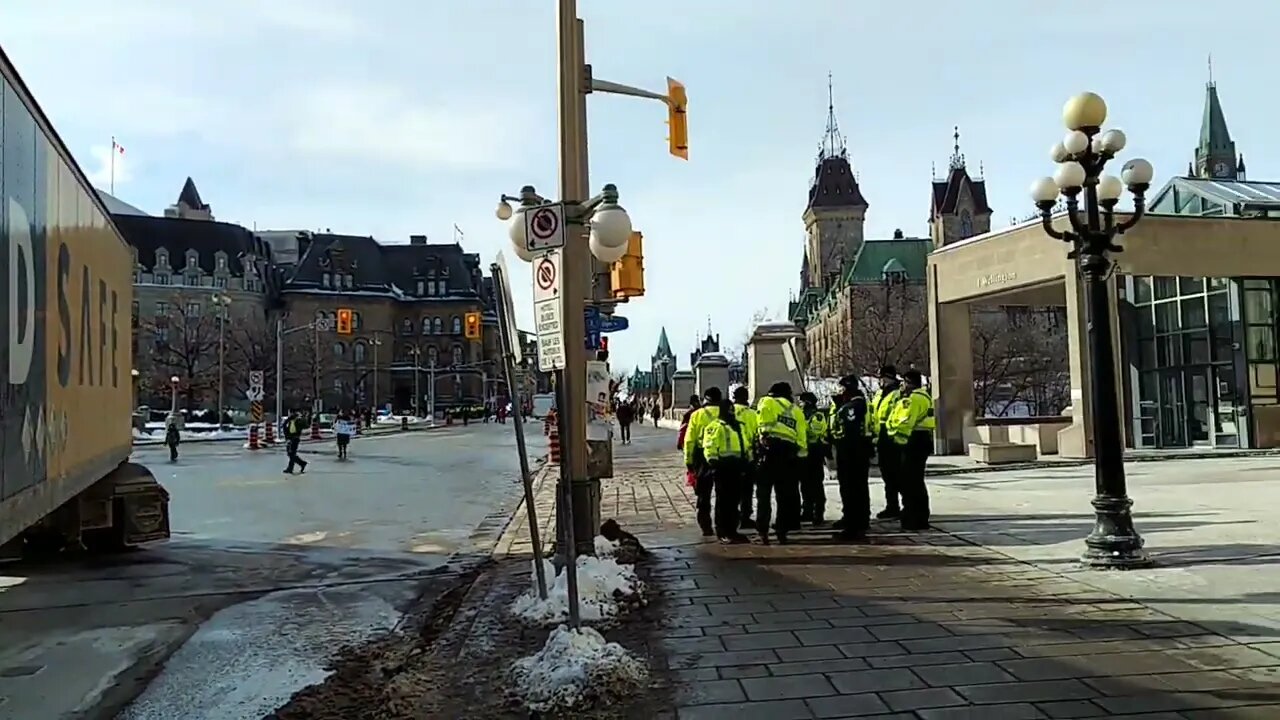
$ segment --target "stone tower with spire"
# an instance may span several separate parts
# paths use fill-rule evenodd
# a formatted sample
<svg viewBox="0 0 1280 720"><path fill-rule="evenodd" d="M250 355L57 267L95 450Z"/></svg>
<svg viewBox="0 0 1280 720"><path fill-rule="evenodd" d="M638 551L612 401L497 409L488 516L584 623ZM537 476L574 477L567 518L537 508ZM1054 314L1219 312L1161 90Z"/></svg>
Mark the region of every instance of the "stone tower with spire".
<svg viewBox="0 0 1280 720"><path fill-rule="evenodd" d="M672 350L666 329L662 327L657 347L651 358L651 367L656 387L661 390L671 381L672 376L677 369L676 356Z"/></svg>
<svg viewBox="0 0 1280 720"><path fill-rule="evenodd" d="M981 171L976 178L969 174L964 156L960 150L960 134L957 126L953 135L954 144L947 174L944 179L933 178L929 221L931 236L935 249L971 236L989 232L992 210L988 204L985 183Z"/></svg>
<svg viewBox="0 0 1280 720"><path fill-rule="evenodd" d="M1194 155L1194 164L1189 173L1193 177L1243 181L1245 177L1245 168L1242 155L1238 154L1235 144L1230 135L1220 102L1216 86L1211 74L1209 80L1206 84L1204 110L1198 143Z"/></svg>
<svg viewBox="0 0 1280 720"><path fill-rule="evenodd" d="M803 215L806 233L806 248L801 274L801 290L831 287L856 255L864 240L864 221L869 205L862 194L849 159L845 141L839 130L834 110L832 79L828 76L828 115L826 131L820 146L807 205Z"/></svg>

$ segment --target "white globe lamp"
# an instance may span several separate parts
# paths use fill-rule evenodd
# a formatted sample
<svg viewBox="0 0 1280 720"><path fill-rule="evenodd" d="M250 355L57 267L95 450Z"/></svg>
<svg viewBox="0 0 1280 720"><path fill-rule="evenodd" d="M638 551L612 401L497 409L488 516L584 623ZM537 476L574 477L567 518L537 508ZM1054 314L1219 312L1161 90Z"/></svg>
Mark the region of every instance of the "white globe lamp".
<svg viewBox="0 0 1280 720"><path fill-rule="evenodd" d="M1062 117L1065 126L1070 130L1081 130L1085 128L1097 128L1103 125L1107 116L1107 105L1101 96L1091 92L1084 92L1070 98L1064 105Z"/></svg>
<svg viewBox="0 0 1280 720"><path fill-rule="evenodd" d="M1113 154L1118 153L1124 149L1127 143L1127 138L1124 132L1118 129L1110 129L1101 135L1101 145L1103 150Z"/></svg>
<svg viewBox="0 0 1280 720"><path fill-rule="evenodd" d="M508 229L513 251L523 262L532 262L535 254L527 249L526 242L525 209L514 212L514 217L510 220Z"/></svg>
<svg viewBox="0 0 1280 720"><path fill-rule="evenodd" d="M514 212L510 204L505 200L500 200L495 212L497 218L502 221L510 220Z"/></svg>
<svg viewBox="0 0 1280 720"><path fill-rule="evenodd" d="M1089 146L1090 141L1088 136L1083 132L1078 130L1074 130L1067 133L1062 142L1064 149L1071 155L1077 155L1084 152Z"/></svg>
<svg viewBox="0 0 1280 720"><path fill-rule="evenodd" d="M1136 158L1129 161L1122 167L1121 178L1124 184L1130 188L1149 185L1153 178L1154 171L1151 163L1144 159Z"/></svg>
<svg viewBox="0 0 1280 720"><path fill-rule="evenodd" d="M1058 142L1050 149L1050 156L1053 162L1058 163L1064 162L1069 159L1069 154L1064 146L1062 142Z"/></svg>
<svg viewBox="0 0 1280 720"><path fill-rule="evenodd" d="M1061 164L1055 173L1054 180L1058 187L1065 191L1073 190L1077 190L1082 187L1086 179L1086 172L1083 166L1079 162L1070 161Z"/></svg>
<svg viewBox="0 0 1280 720"><path fill-rule="evenodd" d="M593 256L603 263L613 263L619 261L625 255L628 248L626 244L614 246L609 246L602 243L599 235L594 230L591 234L589 242L589 249Z"/></svg>
<svg viewBox="0 0 1280 720"><path fill-rule="evenodd" d="M603 204L593 214L590 221L591 229L591 240L593 247L597 244L603 247L614 248L621 248L624 254L631 237L632 229L632 224L629 216L623 208L615 204Z"/></svg>
<svg viewBox="0 0 1280 720"><path fill-rule="evenodd" d="M1124 187L1121 181L1114 176L1108 175L1104 175L1098 180L1097 191L1099 200L1105 202L1113 202L1118 200L1122 194Z"/></svg>
<svg viewBox="0 0 1280 720"><path fill-rule="evenodd" d="M1043 177L1033 182L1030 189L1030 194L1034 202L1038 204L1047 203L1053 203L1057 198L1060 191L1058 186L1052 177Z"/></svg>

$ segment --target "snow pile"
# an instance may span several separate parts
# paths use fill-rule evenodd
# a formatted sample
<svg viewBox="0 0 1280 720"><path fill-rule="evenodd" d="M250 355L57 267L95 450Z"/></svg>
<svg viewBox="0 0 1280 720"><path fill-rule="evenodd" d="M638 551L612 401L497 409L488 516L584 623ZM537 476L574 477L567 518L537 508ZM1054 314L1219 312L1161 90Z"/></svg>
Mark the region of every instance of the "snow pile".
<svg viewBox="0 0 1280 720"><path fill-rule="evenodd" d="M606 641L597 630L585 627L575 631L561 625L553 631L542 649L532 656L515 661L511 671L516 691L529 709L538 713L558 715L567 711L605 704L640 690L648 683L648 669L645 663L633 656L619 644Z"/></svg>
<svg viewBox="0 0 1280 720"><path fill-rule="evenodd" d="M594 546L595 552L598 557L614 557L618 548L618 544L602 536L596 536L594 539Z"/></svg>
<svg viewBox="0 0 1280 720"><path fill-rule="evenodd" d="M644 604L645 585L636 575L632 565L623 565L608 557L583 556L579 558L577 575L580 619L586 622L596 622L617 617L624 609ZM544 601L538 598L535 575L530 590L518 597L511 605L511 611L520 618L539 624L551 624L565 622L568 618L568 572L562 571L557 575L552 562L544 560L544 572L548 582L548 598Z"/></svg>
<svg viewBox="0 0 1280 720"><path fill-rule="evenodd" d="M410 425L427 422L429 422L429 419L410 416L386 415L381 415L375 420L376 424L385 425L401 425L403 420L407 420Z"/></svg>
<svg viewBox="0 0 1280 720"><path fill-rule="evenodd" d="M248 435L247 428L228 428L224 430L218 430L216 425L207 425L208 429L199 426L204 424L188 424L187 428L180 431L180 437L182 441L197 440L222 440L245 439ZM163 444L165 437L165 433L163 429L139 431L135 428L133 432L134 444L142 445L157 444ZM197 429L192 429L192 425L197 425Z"/></svg>

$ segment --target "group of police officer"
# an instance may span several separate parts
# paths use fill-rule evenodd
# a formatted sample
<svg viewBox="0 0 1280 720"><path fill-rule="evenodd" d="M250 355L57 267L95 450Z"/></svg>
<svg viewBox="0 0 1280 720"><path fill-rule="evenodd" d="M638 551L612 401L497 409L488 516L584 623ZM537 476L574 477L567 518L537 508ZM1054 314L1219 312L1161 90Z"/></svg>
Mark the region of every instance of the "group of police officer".
<svg viewBox="0 0 1280 720"><path fill-rule="evenodd" d="M844 513L834 524L836 539L851 542L865 541L870 524L869 469L876 457L884 484L885 507L876 516L881 519L898 519L904 532L928 529L930 514L924 467L932 451L935 422L933 400L917 370L906 370L899 379L896 369L888 365L880 370L879 387L868 400L856 375L842 378L828 408L820 409L815 394L803 391L794 401L789 383L775 383L753 409L745 387L737 387L729 401L716 386L705 390L700 407L689 414L683 436L684 463L694 477L698 521L704 536L716 536L725 545L750 542L740 529L755 528L763 544L769 544L771 529L781 544L805 522L817 527L825 524L825 464L833 459ZM752 490L754 486L756 513L752 519ZM778 516L772 517L775 497Z"/></svg>

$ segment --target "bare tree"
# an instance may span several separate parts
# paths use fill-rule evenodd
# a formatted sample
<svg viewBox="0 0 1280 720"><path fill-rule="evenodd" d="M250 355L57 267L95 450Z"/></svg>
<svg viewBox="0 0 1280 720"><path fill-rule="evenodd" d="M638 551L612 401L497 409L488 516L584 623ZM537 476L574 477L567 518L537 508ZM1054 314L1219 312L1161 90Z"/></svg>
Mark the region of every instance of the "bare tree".
<svg viewBox="0 0 1280 720"><path fill-rule="evenodd" d="M1058 415L1069 403L1070 388L1064 309L1056 307L1010 307L971 312L975 407L981 415L993 417L1028 414L1033 416Z"/></svg>
<svg viewBox="0 0 1280 720"><path fill-rule="evenodd" d="M226 341L227 387L233 397L245 399L248 388L249 373L253 371L264 372L264 387L267 397L273 397L276 373L276 337L274 325L264 316L256 314L250 317L237 318L228 328Z"/></svg>
<svg viewBox="0 0 1280 720"><path fill-rule="evenodd" d="M193 410L210 395L217 393L219 364L218 352L219 340L219 319L216 312L202 306L201 300L204 296L178 291L158 305L157 315L147 319L140 319L139 329L142 339L139 349L148 348L150 365L157 378L145 384L155 388L169 388L169 377L178 376L181 395L185 398L187 408Z"/></svg>
<svg viewBox="0 0 1280 720"><path fill-rule="evenodd" d="M827 363L837 373L875 374L883 365L893 365L902 370L912 367L927 372L929 367L927 302L924 285L909 283L879 283L849 286L844 292L848 293L847 339L839 338L834 352Z"/></svg>

